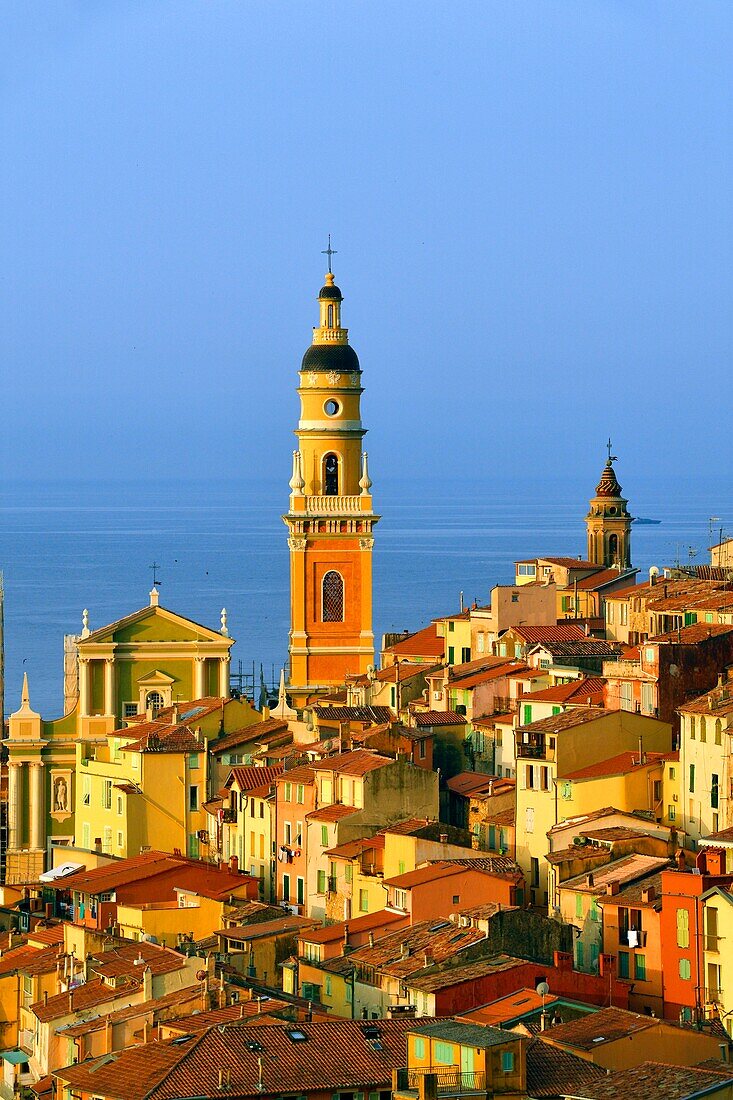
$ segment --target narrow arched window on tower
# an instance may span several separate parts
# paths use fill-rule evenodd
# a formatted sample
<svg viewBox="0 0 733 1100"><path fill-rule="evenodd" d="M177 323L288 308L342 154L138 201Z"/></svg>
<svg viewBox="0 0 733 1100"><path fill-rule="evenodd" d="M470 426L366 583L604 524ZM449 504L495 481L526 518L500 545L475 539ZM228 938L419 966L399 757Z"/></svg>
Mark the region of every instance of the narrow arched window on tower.
<svg viewBox="0 0 733 1100"><path fill-rule="evenodd" d="M608 546L610 563L615 563L618 558L618 535L614 533L609 536Z"/></svg>
<svg viewBox="0 0 733 1100"><path fill-rule="evenodd" d="M344 585L342 576L335 570L330 570L323 576L322 589L322 618L324 622L342 622L344 618Z"/></svg>
<svg viewBox="0 0 733 1100"><path fill-rule="evenodd" d="M325 456L324 463L324 495L338 495L339 490L338 479L338 456L332 453Z"/></svg>
<svg viewBox="0 0 733 1100"><path fill-rule="evenodd" d="M334 307L331 303L328 306L328 327L333 327L334 321Z"/></svg>

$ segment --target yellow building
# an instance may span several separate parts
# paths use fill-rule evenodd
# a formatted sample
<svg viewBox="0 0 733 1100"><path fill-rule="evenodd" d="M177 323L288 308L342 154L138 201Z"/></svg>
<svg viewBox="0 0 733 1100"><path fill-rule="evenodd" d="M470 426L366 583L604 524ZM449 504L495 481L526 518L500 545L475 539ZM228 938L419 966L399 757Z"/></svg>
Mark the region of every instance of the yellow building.
<svg viewBox="0 0 733 1100"><path fill-rule="evenodd" d="M717 886L703 895L703 932L704 962L703 966L704 988L702 999L709 1013L719 1015L729 1033L733 1036L733 958L729 947L733 940L733 897L728 888ZM730 850L727 854L730 861Z"/></svg>
<svg viewBox="0 0 733 1100"><path fill-rule="evenodd" d="M155 720L138 723L100 739L82 739L78 745L76 784L78 799L76 815L75 847L84 850L101 847L104 853L126 858L148 848L186 854L194 858L210 855L209 819L204 805L213 788L218 786L216 774L210 774L209 743L222 734L253 724L258 716L247 700L208 698L161 712Z"/></svg>
<svg viewBox="0 0 733 1100"><path fill-rule="evenodd" d="M469 609L465 609L456 614L433 620L436 628L437 635L445 639L445 647L444 660L449 665L464 664L471 661L472 647L472 634L471 613Z"/></svg>
<svg viewBox="0 0 733 1100"><path fill-rule="evenodd" d="M91 632L85 610L81 635L66 639L67 679L65 690L67 713L61 720L45 721L31 707L26 678L20 709L10 716L8 742L8 814L9 828L6 877L8 883L34 881L44 869L47 840L66 845L81 840L80 828L74 824L77 808L92 809L91 788L85 787L81 776L93 774L82 761L107 753L109 764L120 765L121 738L106 739L138 713L154 719L160 710L184 700L229 696L230 649L234 641L228 637L225 611L218 633L159 606L158 593L154 587L149 605L103 628ZM104 822L111 827L108 849L122 855L117 841L120 828L117 820ZM105 792L104 809L117 809L116 797ZM90 820L89 840L106 834L95 831ZM108 779L120 775L120 767L114 767ZM127 776L133 783L139 776ZM113 807L105 805L112 797Z"/></svg>
<svg viewBox="0 0 733 1100"><path fill-rule="evenodd" d="M372 622L372 563L373 529L378 519L373 510L366 454L362 452L363 429L360 412L361 372L358 357L348 343L348 330L341 327L342 295L329 268L319 296L320 323L313 331L313 342L302 359L298 392L301 406L293 463L289 512L283 517L289 534L291 592L290 693L294 701L302 701L316 689L344 683L347 675L364 673L374 661Z"/></svg>
<svg viewBox="0 0 733 1100"><path fill-rule="evenodd" d="M528 879L534 904L548 905L548 867L546 859L549 830L564 818L593 812L605 805L615 805L620 809L634 809L638 807L594 800L600 797L597 783L571 782L569 799L563 799L564 782L570 776L597 765L599 754L608 759L638 750L640 739L646 752L668 753L672 747L671 724L628 712L579 707L517 729L516 734L516 858ZM622 794L623 782L615 773L608 778L609 789ZM660 772L659 801L663 797ZM586 796L591 800L588 804L581 804ZM572 801L572 811L566 808Z"/></svg>
<svg viewBox="0 0 733 1100"><path fill-rule="evenodd" d="M407 1036L407 1067L393 1072L393 1097L397 1100L427 1100L441 1092L458 1095L465 1093L520 1098L526 1096L526 1036L457 1019L440 1021L420 1027L417 1023ZM452 1082L454 1087L446 1089L446 1082Z"/></svg>

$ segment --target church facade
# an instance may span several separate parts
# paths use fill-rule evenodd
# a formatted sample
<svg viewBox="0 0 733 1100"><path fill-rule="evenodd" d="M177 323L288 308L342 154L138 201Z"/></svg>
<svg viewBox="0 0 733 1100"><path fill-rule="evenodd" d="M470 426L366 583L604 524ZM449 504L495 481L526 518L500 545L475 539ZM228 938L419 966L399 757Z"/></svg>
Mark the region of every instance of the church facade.
<svg viewBox="0 0 733 1100"><path fill-rule="evenodd" d="M129 800L129 793L115 789L123 770L123 755L111 733L124 729L126 721L141 713L153 719L159 711L180 701L229 695L230 649L233 644L224 622L218 632L159 606L157 590L153 589L149 605L107 626L91 632L85 611L81 635L74 639L76 692L67 695L67 713L60 719L46 722L31 706L28 678L24 678L21 706L8 720L8 828L5 881L10 884L36 881L45 866L48 842L70 845L89 840L89 846L98 839L94 827L94 808L103 809L114 788L116 802ZM104 845L106 831L99 836Z"/></svg>

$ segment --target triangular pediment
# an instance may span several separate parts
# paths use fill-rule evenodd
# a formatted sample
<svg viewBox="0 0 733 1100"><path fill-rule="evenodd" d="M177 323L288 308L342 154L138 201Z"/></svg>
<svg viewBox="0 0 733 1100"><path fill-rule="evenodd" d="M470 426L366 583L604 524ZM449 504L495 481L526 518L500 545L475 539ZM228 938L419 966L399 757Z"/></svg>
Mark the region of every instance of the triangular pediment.
<svg viewBox="0 0 733 1100"><path fill-rule="evenodd" d="M136 682L141 688L170 687L176 682L174 678L159 670L156 670L137 679Z"/></svg>
<svg viewBox="0 0 733 1100"><path fill-rule="evenodd" d="M85 646L108 643L165 642L179 643L213 642L232 644L232 639L225 637L220 633L175 613L159 605L145 607L106 626L99 628L80 640L79 647L82 652Z"/></svg>

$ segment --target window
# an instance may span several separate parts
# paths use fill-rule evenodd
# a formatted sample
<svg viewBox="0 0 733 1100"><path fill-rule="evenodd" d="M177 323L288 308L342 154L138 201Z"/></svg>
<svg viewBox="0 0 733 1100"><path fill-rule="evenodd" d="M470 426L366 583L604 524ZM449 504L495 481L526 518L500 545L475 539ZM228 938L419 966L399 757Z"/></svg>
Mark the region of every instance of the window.
<svg viewBox="0 0 733 1100"><path fill-rule="evenodd" d="M189 811L196 812L199 808L199 789L197 785L191 785L189 788Z"/></svg>
<svg viewBox="0 0 733 1100"><path fill-rule="evenodd" d="M292 785L290 782L286 782L284 786L284 800L287 802L291 802L292 798Z"/></svg>
<svg viewBox="0 0 733 1100"><path fill-rule="evenodd" d="M328 829L327 825L321 825L321 844L323 847L327 847L329 842L328 833Z"/></svg>
<svg viewBox="0 0 733 1100"><path fill-rule="evenodd" d="M421 739L418 743L418 758L422 760L426 759L426 743L425 739Z"/></svg>
<svg viewBox="0 0 733 1100"><path fill-rule="evenodd" d="M668 807L668 820L672 821L676 819L676 808L672 803Z"/></svg>
<svg viewBox="0 0 733 1100"><path fill-rule="evenodd" d="M634 956L634 979L641 981L646 981L646 963L645 956L637 953Z"/></svg>
<svg viewBox="0 0 733 1100"><path fill-rule="evenodd" d="M628 625L628 604L622 602L619 607L619 621L620 625L624 626Z"/></svg>
<svg viewBox="0 0 733 1100"><path fill-rule="evenodd" d="M417 1060L422 1060L425 1056L425 1040L421 1037L414 1037L414 1055Z"/></svg>
<svg viewBox="0 0 733 1100"><path fill-rule="evenodd" d="M90 805L91 787L91 781L89 775L83 776L82 795L82 803L86 806Z"/></svg>
<svg viewBox="0 0 733 1100"><path fill-rule="evenodd" d="M633 710L632 691L632 686L631 682L620 682L620 710L630 711Z"/></svg>
<svg viewBox="0 0 733 1100"><path fill-rule="evenodd" d="M200 753L190 753L189 756L189 767L192 769L198 769L200 766Z"/></svg>
<svg viewBox="0 0 733 1100"><path fill-rule="evenodd" d="M326 890L326 875L325 870L318 870L317 875L317 893L321 895L325 894Z"/></svg>
<svg viewBox="0 0 733 1100"><path fill-rule="evenodd" d="M582 969L584 965L584 946L583 941L577 940L575 945L576 955L576 965L578 969Z"/></svg>
<svg viewBox="0 0 733 1100"><path fill-rule="evenodd" d="M722 745L722 724L720 719L717 719L715 723L714 732L714 737L715 745Z"/></svg>
<svg viewBox="0 0 733 1100"><path fill-rule="evenodd" d="M287 903L290 901L290 877L288 874L284 874L283 877L282 889L283 901Z"/></svg>
<svg viewBox="0 0 733 1100"><path fill-rule="evenodd" d="M454 646L448 646L448 663L452 666L455 662L455 650Z"/></svg>
<svg viewBox="0 0 733 1100"><path fill-rule="evenodd" d="M89 850L91 846L90 829L90 824L86 821L82 826L82 846L84 850Z"/></svg>
<svg viewBox="0 0 733 1100"><path fill-rule="evenodd" d="M536 564L520 563L517 568L517 576L529 576L534 577L536 574Z"/></svg>
<svg viewBox="0 0 733 1100"><path fill-rule="evenodd" d="M103 840L102 849L105 854L111 854L112 850L112 839L113 831L111 826L105 825L103 833Z"/></svg>
<svg viewBox="0 0 733 1100"><path fill-rule="evenodd" d="M469 647L462 647L461 654L462 659L462 663L470 662L471 658L471 651Z"/></svg>
<svg viewBox="0 0 733 1100"><path fill-rule="evenodd" d="M618 974L619 978L629 978L629 953L626 951L618 951Z"/></svg>
<svg viewBox="0 0 733 1100"><path fill-rule="evenodd" d="M331 495L336 496L339 492L339 461L337 455L332 453L325 456L324 461L324 495Z"/></svg>
<svg viewBox="0 0 733 1100"><path fill-rule="evenodd" d="M523 724L527 725L531 724L532 720L532 706L529 704L523 704Z"/></svg>
<svg viewBox="0 0 733 1100"><path fill-rule="evenodd" d="M117 848L121 850L124 846L124 839L122 831L117 831Z"/></svg>
<svg viewBox="0 0 733 1100"><path fill-rule="evenodd" d="M123 813L123 799L121 795L118 795L116 800L117 810L117 815L122 817Z"/></svg>
<svg viewBox="0 0 733 1100"><path fill-rule="evenodd" d="M298 784L296 788L296 801L299 805L304 803L304 784Z"/></svg>
<svg viewBox="0 0 733 1100"><path fill-rule="evenodd" d="M123 718L128 719L136 716L138 712L138 702L125 702L123 705Z"/></svg>
<svg viewBox="0 0 733 1100"><path fill-rule="evenodd" d="M332 993L332 979L331 975L325 975L324 987L326 995L330 996Z"/></svg>
<svg viewBox="0 0 733 1100"><path fill-rule="evenodd" d="M485 637L484 633L478 633L477 638L477 652L483 654L485 650Z"/></svg>
<svg viewBox="0 0 733 1100"><path fill-rule="evenodd" d="M446 1065L452 1065L456 1064L454 1056L454 1049L453 1044L440 1041L436 1041L434 1045L434 1059L437 1064Z"/></svg>
<svg viewBox="0 0 733 1100"><path fill-rule="evenodd" d="M711 808L718 809L719 805L719 776L715 773L711 773Z"/></svg>
<svg viewBox="0 0 733 1100"><path fill-rule="evenodd" d="M583 918L583 895L579 893L575 893L575 914L576 918Z"/></svg>
<svg viewBox="0 0 733 1100"><path fill-rule="evenodd" d="M690 793L694 793L695 785L695 764L689 764L689 789Z"/></svg>
<svg viewBox="0 0 733 1100"><path fill-rule="evenodd" d="M714 617L712 612L706 612L705 615L705 622L708 623L712 623Z"/></svg>
<svg viewBox="0 0 733 1100"><path fill-rule="evenodd" d="M199 858L199 839L196 833L188 834L187 843L187 853L190 858Z"/></svg>
<svg viewBox="0 0 733 1100"><path fill-rule="evenodd" d="M292 824L286 821L283 825L283 838L285 846L290 846L292 841Z"/></svg>
<svg viewBox="0 0 733 1100"><path fill-rule="evenodd" d="M513 1051L502 1051L501 1056L501 1062L502 1072L506 1073L510 1073L514 1072L515 1064L515 1056Z"/></svg>
<svg viewBox="0 0 733 1100"><path fill-rule="evenodd" d="M103 790L103 809L110 810L112 806L112 789L113 785L112 780L105 780Z"/></svg>
<svg viewBox="0 0 733 1100"><path fill-rule="evenodd" d="M346 884L351 884L352 880L352 863L346 863L344 870L344 879Z"/></svg>
<svg viewBox="0 0 733 1100"><path fill-rule="evenodd" d="M706 721L704 717L700 717L699 737L700 742L706 742Z"/></svg>
<svg viewBox="0 0 733 1100"><path fill-rule="evenodd" d="M677 946L681 948L688 948L690 943L689 930L689 913L687 909L683 908L678 908L676 912L677 940Z"/></svg>
<svg viewBox="0 0 733 1100"><path fill-rule="evenodd" d="M679 958L679 977L684 980L689 980L691 976L691 965L689 959L685 958Z"/></svg>
<svg viewBox="0 0 733 1100"><path fill-rule="evenodd" d="M146 697L146 710L151 711L153 719L154 717L155 719L164 706L164 700L162 694L156 691L150 691Z"/></svg>
<svg viewBox="0 0 733 1100"><path fill-rule="evenodd" d="M695 720L694 716L691 716L689 720L690 739L695 739L696 735Z"/></svg>
<svg viewBox="0 0 733 1100"><path fill-rule="evenodd" d="M359 892L359 907L360 911L365 913L369 911L368 896L368 891L362 888Z"/></svg>
<svg viewBox="0 0 733 1100"><path fill-rule="evenodd" d="M324 575L322 583L322 622L342 622L344 618L344 585L342 576L335 570L329 570Z"/></svg>
<svg viewBox="0 0 733 1100"><path fill-rule="evenodd" d="M596 922L600 922L601 918L601 914L597 899L593 898L591 902L590 913L590 919Z"/></svg>
<svg viewBox="0 0 733 1100"><path fill-rule="evenodd" d="M299 876L296 881L297 899L297 904L302 905L304 904L304 879Z"/></svg>

